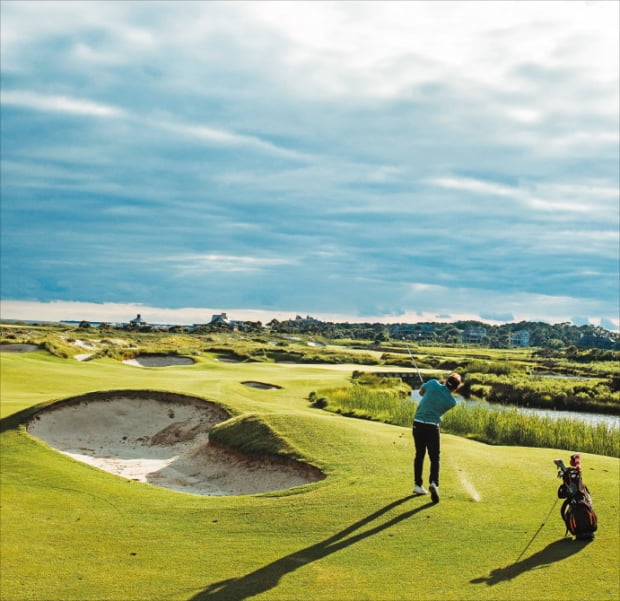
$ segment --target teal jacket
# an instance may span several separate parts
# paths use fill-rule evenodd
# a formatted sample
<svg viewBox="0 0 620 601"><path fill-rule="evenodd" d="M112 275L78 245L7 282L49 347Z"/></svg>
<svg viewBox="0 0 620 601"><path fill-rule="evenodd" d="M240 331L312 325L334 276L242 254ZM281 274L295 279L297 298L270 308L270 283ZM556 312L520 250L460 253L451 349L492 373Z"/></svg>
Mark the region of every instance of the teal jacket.
<svg viewBox="0 0 620 601"><path fill-rule="evenodd" d="M449 389L438 381L434 379L423 384L420 389L422 396L413 420L417 421L435 424L440 424L442 415L456 405L456 401Z"/></svg>

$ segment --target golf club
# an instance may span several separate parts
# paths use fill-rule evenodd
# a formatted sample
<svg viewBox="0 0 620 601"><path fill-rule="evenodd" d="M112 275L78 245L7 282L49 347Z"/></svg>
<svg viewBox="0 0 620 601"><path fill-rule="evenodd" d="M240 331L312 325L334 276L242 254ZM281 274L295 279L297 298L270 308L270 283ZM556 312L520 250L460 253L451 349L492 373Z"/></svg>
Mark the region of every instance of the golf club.
<svg viewBox="0 0 620 601"><path fill-rule="evenodd" d="M410 350L409 346L407 343L406 347L409 354L411 360L415 368L416 368L417 374L420 380L421 384L424 384L424 381L422 377L419 369Z"/></svg>

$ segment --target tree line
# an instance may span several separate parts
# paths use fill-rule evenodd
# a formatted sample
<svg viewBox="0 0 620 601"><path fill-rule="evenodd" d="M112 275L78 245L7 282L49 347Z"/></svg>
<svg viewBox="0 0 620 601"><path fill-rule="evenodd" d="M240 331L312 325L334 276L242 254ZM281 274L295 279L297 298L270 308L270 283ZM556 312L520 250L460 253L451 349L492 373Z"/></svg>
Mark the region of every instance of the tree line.
<svg viewBox="0 0 620 601"><path fill-rule="evenodd" d="M568 347L594 347L615 351L620 350L620 334L592 324L578 326L568 322L553 324L542 322L525 321L493 325L474 320L461 320L447 323L443 322L395 323L362 322L358 323L344 322L325 322L309 317L303 318L298 315L295 319L281 320L273 319L265 325L259 321L242 321L226 323L203 324L199 326L172 326L168 328L126 325L121 328L146 332L167 330L171 332L200 334L235 329L242 332L257 334L268 330L275 334L312 336L332 340L352 340L379 343L401 340L410 341L420 344L463 344L463 332L484 330L484 334L476 344L492 348L511 348L511 337L519 332L527 331L529 335L529 346L546 349L550 352ZM79 328L90 328L89 322L81 322ZM101 324L99 329L111 329L110 324Z"/></svg>
<svg viewBox="0 0 620 601"><path fill-rule="evenodd" d="M511 336L525 329L529 334L529 346L553 349L562 349L568 346L596 346L595 341L608 341L605 347L611 350L620 350L620 335L593 324L577 326L569 322L555 324L527 321L497 325L492 325L473 320L464 320L447 323L439 322L425 322L413 324L401 323L390 324L378 323L334 323L298 317L294 319L279 321L275 319L266 324L272 332L293 335L299 334L319 336L334 340L340 339L367 340L375 342L383 342L391 340L405 340L414 341L418 344L430 343L461 344L463 333L469 330L484 329L486 334L480 341L481 345L496 348L507 348L511 346Z"/></svg>

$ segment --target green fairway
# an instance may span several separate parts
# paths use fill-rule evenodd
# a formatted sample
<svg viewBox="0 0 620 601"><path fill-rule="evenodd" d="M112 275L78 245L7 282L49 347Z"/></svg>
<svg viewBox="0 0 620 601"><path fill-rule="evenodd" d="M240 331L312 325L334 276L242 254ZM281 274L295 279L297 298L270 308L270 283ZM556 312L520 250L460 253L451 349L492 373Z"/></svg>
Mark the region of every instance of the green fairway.
<svg viewBox="0 0 620 601"><path fill-rule="evenodd" d="M137 368L108 357L84 362L37 353L1 355L1 436L2 600L72 601L235 600L245 599L350 601L572 599L616 601L620 596L619 459L582 453L583 478L591 491L600 526L595 540L587 545L565 537L556 492L559 484L553 462L581 449L543 449L487 445L451 435L442 434L441 503L431 506L429 497L411 497L413 442L408 428L348 418L310 407L309 392L346 383L356 366L293 365L270 363L225 363L203 352L192 366ZM244 496L212 497L184 494L120 478L62 455L26 433L22 420L14 415L33 406L90 392L125 389L168 391L191 395L223 405L234 415L255 414L304 459L321 468L328 477L321 481L286 491ZM245 381L268 383L282 388L265 390L244 385Z"/></svg>

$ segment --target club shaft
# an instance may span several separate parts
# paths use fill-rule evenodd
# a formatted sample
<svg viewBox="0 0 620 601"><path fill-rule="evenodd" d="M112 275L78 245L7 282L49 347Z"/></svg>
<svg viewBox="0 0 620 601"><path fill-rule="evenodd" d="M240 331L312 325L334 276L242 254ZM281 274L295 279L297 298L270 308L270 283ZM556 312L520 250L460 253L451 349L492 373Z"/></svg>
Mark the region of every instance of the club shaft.
<svg viewBox="0 0 620 601"><path fill-rule="evenodd" d="M416 368L417 374L420 380L421 384L424 384L424 381L422 377L419 369L408 345L406 345L410 358L415 368Z"/></svg>

